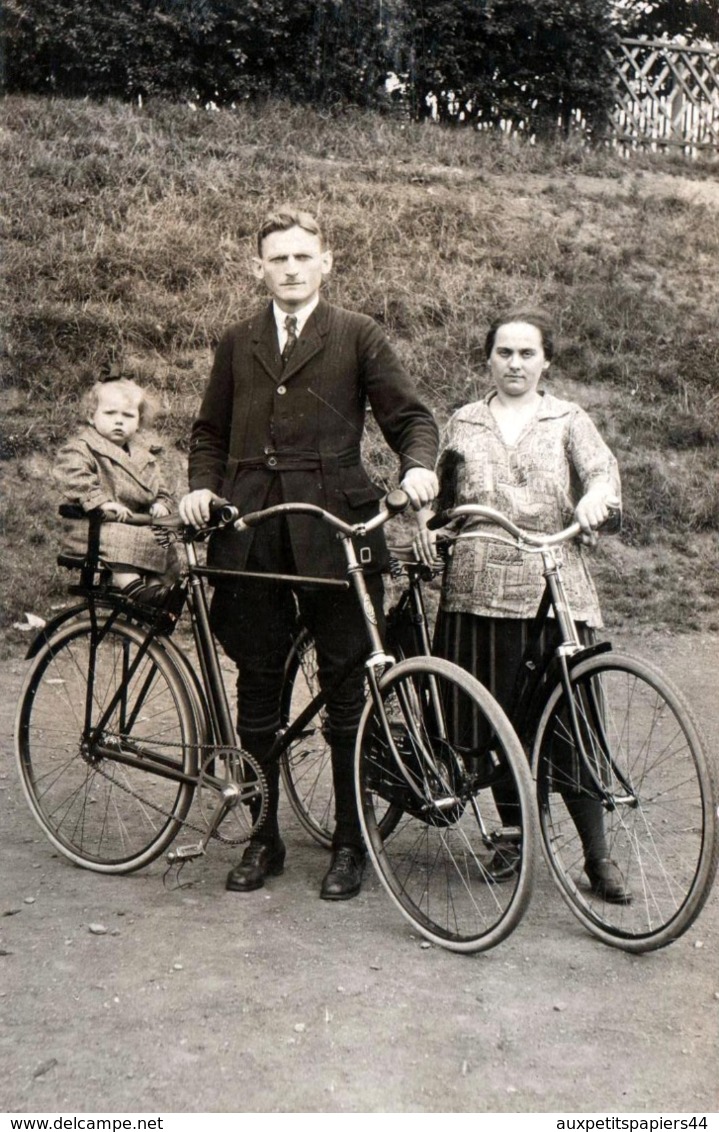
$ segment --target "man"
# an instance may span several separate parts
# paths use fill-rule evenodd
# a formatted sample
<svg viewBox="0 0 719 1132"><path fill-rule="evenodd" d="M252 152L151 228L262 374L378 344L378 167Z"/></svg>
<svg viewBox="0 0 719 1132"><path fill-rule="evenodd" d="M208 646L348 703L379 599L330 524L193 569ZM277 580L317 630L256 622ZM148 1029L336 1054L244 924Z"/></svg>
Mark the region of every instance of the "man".
<svg viewBox="0 0 719 1132"><path fill-rule="evenodd" d="M399 455L401 484L417 510L436 497L437 428L379 327L368 317L337 308L320 298L320 286L331 270L332 256L314 216L285 207L266 218L259 231L253 273L269 290L272 302L252 317L228 329L218 345L208 386L191 437L189 464L190 492L179 505L183 520L196 526L208 522L210 503L219 496L235 504L243 514L284 502L313 502L353 524L374 516L381 493L362 467L359 449L368 402L389 445ZM314 637L322 686L327 687L364 637L363 620L354 591L246 577L217 585L210 610L213 632L238 667L238 728L242 745L264 765L269 784L268 815L226 881L232 891L253 891L284 870L285 850L278 828L279 769L265 760L279 725L283 666L295 617L294 593L302 620ZM208 563L216 568L343 579L346 562L332 530L311 516L273 518L249 531L225 530L211 540ZM332 861L319 893L323 899L344 900L359 893L365 854L354 795L353 747L363 701L363 675L360 671L331 696L327 704L336 806ZM382 619L382 570L387 553L381 533L372 533L357 548L366 567L371 598Z"/></svg>

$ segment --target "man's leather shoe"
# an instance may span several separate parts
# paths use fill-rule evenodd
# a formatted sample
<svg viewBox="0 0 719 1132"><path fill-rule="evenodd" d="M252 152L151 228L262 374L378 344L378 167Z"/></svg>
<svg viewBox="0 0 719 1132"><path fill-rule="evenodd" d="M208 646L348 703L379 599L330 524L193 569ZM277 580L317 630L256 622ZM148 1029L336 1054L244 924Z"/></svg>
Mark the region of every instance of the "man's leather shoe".
<svg viewBox="0 0 719 1132"><path fill-rule="evenodd" d="M253 839L245 850L241 861L229 872L226 882L226 889L232 891L249 892L263 887L266 877L280 875L284 869L286 850L283 842L279 839L270 843Z"/></svg>
<svg viewBox="0 0 719 1132"><path fill-rule="evenodd" d="M323 880L320 893L321 899L337 901L351 898L358 894L360 890L365 861L365 854L361 850L347 846L343 846L334 851L329 869Z"/></svg>
<svg viewBox="0 0 719 1132"><path fill-rule="evenodd" d="M619 866L611 858L588 859L585 863L585 871L589 879L591 891L608 903L629 904L632 900L631 892L627 889L625 881Z"/></svg>

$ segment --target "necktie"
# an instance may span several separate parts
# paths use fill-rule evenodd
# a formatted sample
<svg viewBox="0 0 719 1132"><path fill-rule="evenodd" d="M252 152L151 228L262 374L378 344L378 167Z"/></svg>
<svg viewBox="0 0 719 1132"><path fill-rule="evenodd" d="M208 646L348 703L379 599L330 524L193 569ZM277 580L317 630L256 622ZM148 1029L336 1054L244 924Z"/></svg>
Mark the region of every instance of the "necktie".
<svg viewBox="0 0 719 1132"><path fill-rule="evenodd" d="M287 315L284 322L287 333L287 338L282 353L282 357L283 367L287 364L288 360L298 341L297 328L298 321L296 316L292 315Z"/></svg>

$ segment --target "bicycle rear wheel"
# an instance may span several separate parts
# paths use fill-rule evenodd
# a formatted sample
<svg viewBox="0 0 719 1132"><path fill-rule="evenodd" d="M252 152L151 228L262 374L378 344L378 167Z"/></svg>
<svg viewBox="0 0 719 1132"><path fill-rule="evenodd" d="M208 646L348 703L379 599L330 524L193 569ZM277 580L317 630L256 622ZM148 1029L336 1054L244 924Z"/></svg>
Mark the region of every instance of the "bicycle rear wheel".
<svg viewBox="0 0 719 1132"><path fill-rule="evenodd" d="M331 848L334 817L334 792L326 710L323 706L317 714L310 719L296 740L283 752L280 763L281 773L287 797L300 823L313 839L326 848ZM290 724L320 691L317 668L317 660L312 639L307 631L303 631L294 643L287 662L282 697L282 717L284 725Z"/></svg>
<svg viewBox="0 0 719 1132"><path fill-rule="evenodd" d="M335 805L329 727L324 701L317 713L307 722L299 735L282 754L280 764L282 778L288 799L295 814L303 827L317 843L326 848L332 848ZM285 727L297 718L301 712L320 692L317 659L312 639L308 631L303 631L293 645L286 667L282 699L282 717ZM398 818L400 812L387 805L381 817L381 831L386 832Z"/></svg>
<svg viewBox="0 0 719 1132"><path fill-rule="evenodd" d="M62 626L37 654L25 682L16 720L16 755L24 793L36 819L55 847L75 864L103 873L125 873L139 868L153 860L171 843L190 807L195 785L187 779L197 773L197 734L191 694L169 654L154 641L131 672L131 668L146 637L142 629L120 620L94 634L89 617ZM92 678L90 674L93 642L97 644ZM106 714L101 733L93 737L93 731Z"/></svg>
<svg viewBox="0 0 719 1132"><path fill-rule="evenodd" d="M379 682L380 705L368 700L361 722L356 749L356 788L365 843L381 881L400 913L426 938L447 948L462 952L485 950L502 941L518 924L530 898L534 870L536 822L530 767L517 737L499 705L474 678L451 663L436 658L416 657L399 662ZM399 815L393 830L382 833L380 817L388 803ZM506 806L502 820L495 795L512 796L512 824L508 827ZM497 884L497 860L507 856L506 879Z"/></svg>
<svg viewBox="0 0 719 1132"><path fill-rule="evenodd" d="M695 921L708 896L719 858L719 838L716 819L717 789L698 730L680 693L652 666L630 657L611 653L581 661L571 673L572 695L582 742L604 792L604 828L608 854L621 870L630 899L628 903L612 903L592 891L584 871L584 850L566 805L574 798L599 799L603 796L581 765L563 686L554 687L543 712L536 738L533 758L543 846L554 879L565 901L583 925L603 942L635 953L656 949L672 942Z"/></svg>

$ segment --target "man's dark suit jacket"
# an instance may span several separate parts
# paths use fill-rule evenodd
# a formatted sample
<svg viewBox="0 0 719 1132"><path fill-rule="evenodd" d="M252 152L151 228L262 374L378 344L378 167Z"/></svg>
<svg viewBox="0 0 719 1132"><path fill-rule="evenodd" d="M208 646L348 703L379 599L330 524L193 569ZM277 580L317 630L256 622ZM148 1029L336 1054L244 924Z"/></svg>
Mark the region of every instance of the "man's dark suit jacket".
<svg viewBox="0 0 719 1132"><path fill-rule="evenodd" d="M437 426L379 327L370 317L340 309L320 299L283 371L271 303L253 317L229 328L218 345L207 389L190 439L189 478L191 490L207 488L238 506L241 515L262 508L278 475L283 501L315 503L350 523L367 521L375 513L382 490L372 483L360 460L360 445L368 402L387 442L399 457L399 479L412 467L434 468L438 443ZM314 517L291 517L288 527L298 574L339 578L345 573L345 559L332 529ZM262 539L262 526L241 533L230 529L213 536L208 561L213 567L243 570L253 538ZM372 571L383 568L386 557L384 539L379 531L357 544L362 557Z"/></svg>

